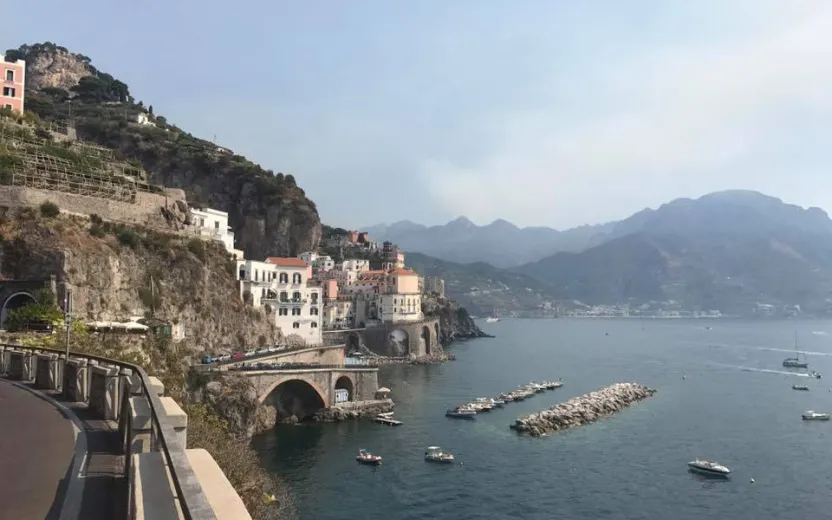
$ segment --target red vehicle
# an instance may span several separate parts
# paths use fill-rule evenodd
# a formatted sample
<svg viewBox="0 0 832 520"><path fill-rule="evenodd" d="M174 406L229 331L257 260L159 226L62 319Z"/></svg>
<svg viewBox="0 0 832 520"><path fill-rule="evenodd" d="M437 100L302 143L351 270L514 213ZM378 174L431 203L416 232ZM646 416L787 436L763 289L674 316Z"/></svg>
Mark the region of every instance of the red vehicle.
<svg viewBox="0 0 832 520"><path fill-rule="evenodd" d="M231 359L235 361L244 359L246 356L244 353L240 352L236 352L232 354Z"/></svg>

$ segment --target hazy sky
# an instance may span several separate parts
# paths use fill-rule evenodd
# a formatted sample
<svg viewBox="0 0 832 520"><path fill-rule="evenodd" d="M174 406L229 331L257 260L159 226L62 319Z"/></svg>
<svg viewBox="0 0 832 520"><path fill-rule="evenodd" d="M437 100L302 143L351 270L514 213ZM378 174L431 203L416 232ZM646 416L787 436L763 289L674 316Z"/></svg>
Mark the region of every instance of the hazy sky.
<svg viewBox="0 0 832 520"><path fill-rule="evenodd" d="M433 225L463 214L480 224L502 217L519 225L547 225L560 228L615 219L674 198L730 188L756 189L797 204L832 209L832 1L826 0L510 0L410 0L197 1L27 0L6 5L3 16L22 23L4 25L2 47L49 40L91 57L95 66L127 82L135 96L187 131L230 147L271 170L294 174L327 223L348 227L407 219Z"/></svg>

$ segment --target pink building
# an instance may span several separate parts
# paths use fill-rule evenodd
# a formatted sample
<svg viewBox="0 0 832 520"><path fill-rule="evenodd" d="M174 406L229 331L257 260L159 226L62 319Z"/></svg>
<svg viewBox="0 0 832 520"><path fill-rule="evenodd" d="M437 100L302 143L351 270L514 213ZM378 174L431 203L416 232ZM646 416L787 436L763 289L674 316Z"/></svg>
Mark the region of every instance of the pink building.
<svg viewBox="0 0 832 520"><path fill-rule="evenodd" d="M25 60L18 60L14 62L6 61L4 56L2 67L2 92L0 92L0 108L7 108L22 114L24 110Z"/></svg>

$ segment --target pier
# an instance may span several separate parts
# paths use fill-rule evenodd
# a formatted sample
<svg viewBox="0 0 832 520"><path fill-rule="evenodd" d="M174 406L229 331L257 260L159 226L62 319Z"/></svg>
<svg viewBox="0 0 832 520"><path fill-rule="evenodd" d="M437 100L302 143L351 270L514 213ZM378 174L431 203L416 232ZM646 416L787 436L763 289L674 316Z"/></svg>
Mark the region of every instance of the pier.
<svg viewBox="0 0 832 520"><path fill-rule="evenodd" d="M556 405L546 410L528 415L515 421L510 427L519 432L526 432L533 436L542 436L551 432L572 428L593 422L603 417L611 415L634 403L653 395L657 391L636 383L617 383L606 388L577 397Z"/></svg>

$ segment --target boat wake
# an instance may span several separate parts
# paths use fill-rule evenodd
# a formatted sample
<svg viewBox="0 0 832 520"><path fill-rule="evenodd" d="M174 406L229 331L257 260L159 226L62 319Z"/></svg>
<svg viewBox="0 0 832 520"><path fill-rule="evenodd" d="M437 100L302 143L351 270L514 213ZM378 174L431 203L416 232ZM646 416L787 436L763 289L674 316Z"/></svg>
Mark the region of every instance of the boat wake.
<svg viewBox="0 0 832 520"><path fill-rule="evenodd" d="M776 352L795 353L794 349L777 348L769 347L761 347L749 345L735 344L708 344L709 347L716 348L738 348L750 350L756 350ZM832 356L832 353L828 352L808 351L800 350L800 354L820 356Z"/></svg>
<svg viewBox="0 0 832 520"><path fill-rule="evenodd" d="M738 369L744 371L750 372L767 373L787 375L799 377L810 377L810 374L806 373L793 372L781 370L758 368L741 366L729 365L724 365L720 364L719 366L730 368Z"/></svg>
<svg viewBox="0 0 832 520"><path fill-rule="evenodd" d="M812 331L813 336L814 335L821 336L826 336L828 332L824 331Z"/></svg>

